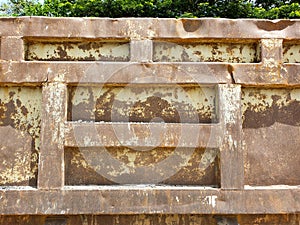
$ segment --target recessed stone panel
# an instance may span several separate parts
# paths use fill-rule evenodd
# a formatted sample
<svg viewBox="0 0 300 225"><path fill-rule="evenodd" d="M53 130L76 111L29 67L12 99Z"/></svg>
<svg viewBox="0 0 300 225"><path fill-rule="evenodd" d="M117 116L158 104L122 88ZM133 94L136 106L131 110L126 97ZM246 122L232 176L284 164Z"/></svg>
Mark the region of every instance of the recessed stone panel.
<svg viewBox="0 0 300 225"><path fill-rule="evenodd" d="M0 176L0 185L8 186L9 185L36 186L36 175L37 177L39 147L40 143L41 103L42 96L40 87L0 87L0 157L1 161Z"/></svg>
<svg viewBox="0 0 300 225"><path fill-rule="evenodd" d="M219 187L220 183L219 150L215 149L171 148L146 148L110 147L108 148L102 147L88 148L65 148L65 179L66 185L101 185L124 184L156 184L179 185L195 185Z"/></svg>
<svg viewBox="0 0 300 225"><path fill-rule="evenodd" d="M55 40L53 41L41 40L26 41L26 48L25 59L29 61L95 61L129 61L130 54L129 51L129 43L122 41L106 41L84 40L77 40L72 41L68 40Z"/></svg>
<svg viewBox="0 0 300 225"><path fill-rule="evenodd" d="M76 121L80 120L84 121L125 122L155 122L178 123L211 123L217 120L215 105L216 92L214 87L202 87L198 86L192 87L183 87L178 85L174 86L152 86L154 85L140 86L129 85L124 87L111 87L107 86L101 87L86 87L80 86L74 87L70 87L69 96L68 119L72 121Z"/></svg>
<svg viewBox="0 0 300 225"><path fill-rule="evenodd" d="M218 62L241 63L255 63L260 61L260 48L257 42L234 43L228 42L218 42L214 41L190 42L162 41L158 41L154 42L154 46L153 61L158 62L162 61L165 62Z"/></svg>
<svg viewBox="0 0 300 225"><path fill-rule="evenodd" d="M300 157L299 152L300 138L300 89L273 89L245 88L243 91L243 125L245 156L245 184L250 185L258 186L271 185L300 185Z"/></svg>

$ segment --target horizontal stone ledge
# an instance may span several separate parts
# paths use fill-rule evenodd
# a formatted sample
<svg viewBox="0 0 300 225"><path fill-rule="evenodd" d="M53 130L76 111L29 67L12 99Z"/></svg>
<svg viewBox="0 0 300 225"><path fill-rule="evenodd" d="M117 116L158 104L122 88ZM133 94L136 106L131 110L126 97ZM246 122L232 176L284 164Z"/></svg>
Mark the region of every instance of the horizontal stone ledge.
<svg viewBox="0 0 300 225"><path fill-rule="evenodd" d="M300 86L300 64L284 64L280 65L280 64L272 66L267 66L263 64L246 64L242 65L236 64L232 64L232 72L235 84L240 84L244 86Z"/></svg>
<svg viewBox="0 0 300 225"><path fill-rule="evenodd" d="M195 19L139 18L58 18L36 17L20 17L16 18L0 18L0 36L14 36L54 38L63 37L74 38L129 38L133 39L156 38L177 38L181 39L202 38L217 38L248 39L271 38L278 38L299 39L300 33L300 24L299 20L275 20L239 19L240 20L207 18Z"/></svg>
<svg viewBox="0 0 300 225"><path fill-rule="evenodd" d="M4 61L0 61L0 84L2 83L23 84L30 83L36 85L38 85L42 83L47 81L47 69L44 67L37 63L33 64L24 63L20 62Z"/></svg>
<svg viewBox="0 0 300 225"><path fill-rule="evenodd" d="M245 63L241 64L235 63L190 63L186 62L178 63L167 63L163 62L149 63L123 62L25 62L0 61L0 83L10 83L14 84L31 83L38 85L45 82L61 82L73 85L104 84L111 85L138 84L159 84L172 85L176 84L185 85L202 85L229 84L233 83L245 86L300 86L300 64L294 63L288 63L273 67L269 67L261 63Z"/></svg>
<svg viewBox="0 0 300 225"><path fill-rule="evenodd" d="M231 83L232 79L229 73L227 64L213 63L143 63L121 62L2 62L0 64L0 83L18 83L31 82L35 83L50 82L61 82L78 85L83 84L141 84L145 83L164 84L208 84Z"/></svg>
<svg viewBox="0 0 300 225"><path fill-rule="evenodd" d="M84 187L66 187L61 190L7 190L0 190L0 195L1 201L6 203L0 205L0 215L23 215L27 214L36 215L54 215L91 214L193 214L262 214L260 213L268 214L299 213L300 209L300 188L261 190L235 190L233 191L199 187L158 187L154 186L142 187L123 186L119 187L104 186L96 187L82 186Z"/></svg>
<svg viewBox="0 0 300 225"><path fill-rule="evenodd" d="M195 147L210 148L218 148L222 139L221 136L222 133L220 124L185 124L177 123L179 124L171 123L134 123L130 122L128 123L106 122L85 123L75 122L66 122L65 129L65 146L70 147L116 147L120 146L135 147L174 147L191 148Z"/></svg>

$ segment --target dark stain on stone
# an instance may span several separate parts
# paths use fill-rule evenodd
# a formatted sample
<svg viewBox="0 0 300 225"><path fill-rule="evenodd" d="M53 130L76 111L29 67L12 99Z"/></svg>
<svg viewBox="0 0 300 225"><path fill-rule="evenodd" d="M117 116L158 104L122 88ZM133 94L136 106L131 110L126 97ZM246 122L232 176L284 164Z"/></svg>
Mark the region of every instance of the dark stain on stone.
<svg viewBox="0 0 300 225"><path fill-rule="evenodd" d="M137 148L133 149L125 147L106 147L106 149L110 154L112 156L118 160L119 161L124 163L128 165L132 161L129 161L129 156L135 155L135 159L133 163L135 167L148 166L161 162L167 158L174 152L175 148L154 148L147 151L144 151L142 148L138 149Z"/></svg>
<svg viewBox="0 0 300 225"><path fill-rule="evenodd" d="M196 148L187 163L187 164L178 169L176 173L172 176L163 181L159 182L159 184L172 185L201 185L219 187L220 185L220 176L219 157L217 156L214 161L203 170L199 166L200 163L205 150L200 148ZM112 185L117 183L111 181L104 177L89 166L84 156L78 148L65 148L65 185ZM163 160L169 157L169 156L174 150L174 148L167 149L163 148L155 148L149 151L141 151L131 150L125 147L113 147L105 149L110 153L112 157L121 162L127 164L129 163L128 156L135 154L136 156L134 163L136 167L154 165ZM144 176L149 176L149 180L154 175L150 173ZM102 160L96 157L92 159L99 162ZM169 165L177 168L178 165ZM88 154L87 150L84 154ZM75 156L76 160L73 160Z"/></svg>
<svg viewBox="0 0 300 225"><path fill-rule="evenodd" d="M148 97L145 101L139 101L134 104L130 113L130 121L139 122L150 122L151 120L156 118L160 118L167 123L176 122L180 121L180 117L178 113L174 107L167 101L157 96L150 96L152 97Z"/></svg>
<svg viewBox="0 0 300 225"><path fill-rule="evenodd" d="M90 51L92 49L100 48L104 45L102 44L90 42L84 42L79 44L78 43L78 48L84 51Z"/></svg>
<svg viewBox="0 0 300 225"><path fill-rule="evenodd" d="M233 85L234 84L236 83L233 72L234 72L234 67L232 65L228 65L227 68L227 70L231 77L231 81Z"/></svg>
<svg viewBox="0 0 300 225"><path fill-rule="evenodd" d="M28 113L28 111L26 107L25 106L21 106L21 111L24 116L26 116Z"/></svg>
<svg viewBox="0 0 300 225"><path fill-rule="evenodd" d="M18 98L16 101L17 107L21 107L21 103L22 104L20 100Z"/></svg>
<svg viewBox="0 0 300 225"><path fill-rule="evenodd" d="M66 49L62 48L62 46L58 46L57 49L57 54L58 54L60 59L66 59L68 57L68 53L67 53Z"/></svg>
<svg viewBox="0 0 300 225"><path fill-rule="evenodd" d="M80 120L101 122L99 121L110 122L156 122L177 123L211 123L215 116L215 109L208 106L206 107L202 106L197 108L190 104L191 103L180 102L176 100L165 100L164 97L171 97L173 94L168 92L166 93L155 92L144 100L132 101L132 99L128 101L124 100L121 101L115 98L122 89L117 89L113 91L113 87L107 90L103 93L94 101L94 97L91 89L89 89L90 94L89 99L82 102L76 105L73 105L73 98L77 95L74 93L75 89L69 93L68 112L68 120L73 121ZM137 94L145 91L145 94L148 95L148 89L132 88L133 93ZM176 91L174 94L175 99L176 99Z"/></svg>
<svg viewBox="0 0 300 225"><path fill-rule="evenodd" d="M13 100L8 101L10 102L0 104L0 106L2 113L0 119L0 125L3 126L11 126L15 128L15 120L13 119L17 113L17 111Z"/></svg>
<svg viewBox="0 0 300 225"><path fill-rule="evenodd" d="M154 42L154 61L156 62L161 61L165 62L166 61L179 62L183 61L184 62L190 62L194 61L201 62L220 62L243 63L255 63L260 61L260 57L257 48L258 44L256 42L252 43L244 43L212 42L213 43L205 42L201 42L197 43L187 42L182 43L178 42ZM181 52L180 57L176 58L164 55L160 51L160 54L157 54L156 49L161 48L167 50L172 48L176 48L176 46L181 46L182 48ZM246 47L252 49L255 53L249 53L250 59L246 59L247 53L246 51L243 55L243 49ZM190 58L186 51L192 47L196 49L191 53L195 56L198 58ZM207 55L203 55L202 50L206 48L211 48L210 57ZM223 50L219 50L222 46L227 48L225 50L227 54L228 58L225 57ZM239 50L240 54L235 56L235 49Z"/></svg>
<svg viewBox="0 0 300 225"><path fill-rule="evenodd" d="M67 116L67 120L70 121L76 121L80 120L87 121L93 121L95 120L93 111L92 110L95 106L94 97L92 89L89 86L88 88L89 96L87 100L76 105L74 105L73 106L72 101L77 93L76 92L76 87L72 88L71 86L68 90L69 92L68 105Z"/></svg>
<svg viewBox="0 0 300 225"><path fill-rule="evenodd" d="M286 21L282 20L277 22L267 21L259 21L259 20L254 22L259 30L260 29L267 31L279 30L283 30L290 26L294 25L295 21Z"/></svg>
<svg viewBox="0 0 300 225"><path fill-rule="evenodd" d="M201 164L201 159L204 153L204 149L198 148L196 148L190 159L188 163L184 166L175 174L169 178L160 183L162 184L171 185L177 184L175 185L203 185L207 186L220 187L220 170L219 157L217 156L213 162L204 170L202 170L199 166L200 162Z"/></svg>
<svg viewBox="0 0 300 225"><path fill-rule="evenodd" d="M93 167L88 166L84 166L83 162L84 163L88 164L87 163L84 157L78 148L65 148L64 152L65 170L65 185L101 185L99 184L106 185L110 185L117 184L111 181L110 181L101 175L92 168ZM75 163L71 163L71 162L75 155L78 155L76 156L77 162Z"/></svg>
<svg viewBox="0 0 300 225"><path fill-rule="evenodd" d="M188 19L181 19L183 27L186 32L194 32L200 28L202 22L200 20Z"/></svg>
<svg viewBox="0 0 300 225"><path fill-rule="evenodd" d="M30 61L34 60L39 61L129 61L129 55L124 57L116 57L113 55L103 57L100 53L100 49L106 46L104 45L110 42L75 42L70 42L39 42L41 43L29 42L27 44L27 49L25 53L25 59ZM34 53L28 50L30 46L35 44L46 45L50 45L57 48L52 55L48 53L46 58L42 58ZM68 50L75 49L73 47L77 45L79 49L85 52L92 50L95 50L96 54L93 55L91 52L89 56L69 56ZM118 46L124 45L129 43L125 42L118 42Z"/></svg>
<svg viewBox="0 0 300 225"><path fill-rule="evenodd" d="M232 65L228 65L227 68L229 74L232 74L234 71L234 67Z"/></svg>
<svg viewBox="0 0 300 225"><path fill-rule="evenodd" d="M32 137L31 150L31 157L39 153L38 152L37 147L35 145L35 138L39 138L39 134L33 134L29 133L29 129L33 128L32 127L32 124L28 123L21 123L21 122L18 115L20 110L25 117L29 112L28 109L23 105L20 99L16 99L16 101L15 101L11 98L16 94L13 90L8 93L10 100L6 102L2 102L0 98L0 126L11 126L12 128L27 132ZM37 184L37 170L34 177L28 179L23 181L10 183L6 183L5 185L10 186L36 186ZM35 168L38 162L33 160L32 159L30 163L31 165L31 169ZM21 92L21 88L19 88L18 91Z"/></svg>
<svg viewBox="0 0 300 225"><path fill-rule="evenodd" d="M116 112L117 113L112 112L113 106L113 105L118 103L114 100L115 96L115 94L110 90L112 89L108 89L107 91L96 100L95 107L95 120L96 122L103 121L107 121L105 122L112 121L112 116L113 114L115 116L119 114Z"/></svg>
<svg viewBox="0 0 300 225"><path fill-rule="evenodd" d="M15 92L11 91L9 93L9 97L12 98L15 94Z"/></svg>
<svg viewBox="0 0 300 225"><path fill-rule="evenodd" d="M284 55L295 45L292 44L283 43L283 55Z"/></svg>
<svg viewBox="0 0 300 225"><path fill-rule="evenodd" d="M194 61L190 59L189 56L185 50L183 50L181 56L181 61L185 62L189 62Z"/></svg>
<svg viewBox="0 0 300 225"><path fill-rule="evenodd" d="M273 101L271 106L265 108L265 110L256 112L254 106L249 103L247 109L244 114L243 128L255 128L268 127L272 125L276 122L294 126L300 126L300 101L287 97L286 102L280 105L276 103L283 97L277 95L273 95L272 98Z"/></svg>
<svg viewBox="0 0 300 225"><path fill-rule="evenodd" d="M237 218L238 217L231 217L217 216L215 217L218 225L239 225Z"/></svg>

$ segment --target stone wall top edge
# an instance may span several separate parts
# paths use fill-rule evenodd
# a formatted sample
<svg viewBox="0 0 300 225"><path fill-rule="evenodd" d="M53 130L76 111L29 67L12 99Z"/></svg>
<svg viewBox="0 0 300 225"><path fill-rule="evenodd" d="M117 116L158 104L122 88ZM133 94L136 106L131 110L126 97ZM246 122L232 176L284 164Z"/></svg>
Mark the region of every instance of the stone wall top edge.
<svg viewBox="0 0 300 225"><path fill-rule="evenodd" d="M171 38L185 39L202 38L250 39L275 38L290 39L299 39L300 35L300 20L295 19L291 20L271 20L249 19L234 19L212 18L187 19L163 18L66 18L44 17L2 17L0 20L0 36L42 37L55 37L79 38L83 37L92 38L117 38L140 39Z"/></svg>
<svg viewBox="0 0 300 225"><path fill-rule="evenodd" d="M9 17L5 17L5 16L0 18L0 20L30 20L41 19L46 20L44 19L55 20L165 20L179 21L182 20L200 20L225 21L237 21L235 22L242 21L269 21L273 23L276 23L280 21L296 21L300 22L300 19L278 19L272 20L268 19L244 18L240 19L220 18L207 17L195 18L167 18L147 17L120 17L116 18L106 17L58 17L38 16L29 16Z"/></svg>

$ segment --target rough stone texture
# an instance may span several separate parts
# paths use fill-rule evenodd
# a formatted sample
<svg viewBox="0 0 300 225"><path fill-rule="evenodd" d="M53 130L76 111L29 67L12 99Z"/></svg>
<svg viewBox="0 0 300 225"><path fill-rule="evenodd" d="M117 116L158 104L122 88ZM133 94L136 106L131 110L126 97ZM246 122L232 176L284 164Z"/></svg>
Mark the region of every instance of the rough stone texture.
<svg viewBox="0 0 300 225"><path fill-rule="evenodd" d="M300 165L300 157L298 153L300 142L299 136L300 134L300 89L269 89L245 88L243 92L242 100L243 104L242 108L243 112L244 144L246 157L245 166L245 170L246 178L245 183L251 185L277 185L281 184L290 185L299 185L300 181L299 176L300 170L299 166L292 165Z"/></svg>
<svg viewBox="0 0 300 225"><path fill-rule="evenodd" d="M61 18L21 17L0 19L1 50L0 55L0 202L0 224L98 225L103 224L231 224L299 224L300 200L299 159L300 87L299 43L300 25L299 20L275 20L181 19L123 18L119 19L101 18Z"/></svg>
<svg viewBox="0 0 300 225"><path fill-rule="evenodd" d="M124 225L122 224L132 225L136 225L140 224L147 225L155 224L168 225L194 225L209 224L216 225L214 218L212 216L190 215L136 215L138 216L130 215L122 215L120 216L79 216L75 217L75 216L70 219L71 223L75 225L113 225L117 224Z"/></svg>
<svg viewBox="0 0 300 225"><path fill-rule="evenodd" d="M4 60L8 60L17 61L24 60L24 43L21 37L7 36L2 36L1 39L1 55L0 59Z"/></svg>
<svg viewBox="0 0 300 225"><path fill-rule="evenodd" d="M223 135L221 138L222 142L220 146L220 155L221 161L220 165L221 175L221 189L243 189L244 183L244 174L243 169L244 165L243 161L241 137L242 133L241 118L241 85L219 85L218 91L219 99L218 97L219 118L220 116L219 122L221 123Z"/></svg>
<svg viewBox="0 0 300 225"><path fill-rule="evenodd" d="M144 215L119 215L115 216L107 215L89 215L67 216L68 220L67 225L136 225L140 224L147 225L158 224L167 225L202 225L207 224L216 225L217 223L216 217L209 215L193 215L189 214L185 215L152 215L146 214ZM265 215L241 215L237 217L238 224L243 225L273 225L277 224L286 225L298 225L300 219L298 215L272 215L269 214ZM44 216L0 216L0 224L7 225L44 225L47 218ZM66 218L62 216L63 217L49 217L47 221L53 221L56 219L57 223L62 221Z"/></svg>
<svg viewBox="0 0 300 225"><path fill-rule="evenodd" d="M131 40L130 45L130 53L131 59L129 59L133 62L141 62L143 63L152 61L153 51L153 44L152 40L147 40Z"/></svg>
<svg viewBox="0 0 300 225"><path fill-rule="evenodd" d="M215 102L216 93L213 87L203 87L199 86L191 87L183 87L179 85L169 86L139 86L135 86L130 84L123 87L116 87L104 86L99 88L91 87L71 87L69 93L68 119L72 121L93 121L98 122L102 121L107 122L154 122L177 123L209 123L216 121Z"/></svg>
<svg viewBox="0 0 300 225"><path fill-rule="evenodd" d="M40 115L41 111L41 89L37 87L23 87L0 87L0 136L1 140L0 151L1 156L0 185L25 185L36 186L38 161L40 145L40 127L41 119Z"/></svg>
<svg viewBox="0 0 300 225"><path fill-rule="evenodd" d="M156 184L179 185L194 185L220 187L220 178L218 150L210 149L193 149L155 148L150 151L145 151L145 149L115 148L111 147L109 148L95 148L65 149L65 173L66 185L96 185L119 184ZM165 161L169 156L173 158L172 162ZM112 159L120 161L116 163ZM157 168L152 168L153 166L157 165ZM110 157L105 153L108 152Z"/></svg>
<svg viewBox="0 0 300 225"><path fill-rule="evenodd" d="M283 62L286 63L300 63L300 42L298 41L287 41L283 43Z"/></svg>
<svg viewBox="0 0 300 225"><path fill-rule="evenodd" d="M2 185L29 185L31 179L36 178L36 172L37 168L31 168L31 164L36 163L36 161L32 161L32 156L31 147L32 139L29 134L23 133L14 129L10 126L6 126L0 128L0 139L1 145L0 149L1 165L0 169L1 169L0 177Z"/></svg>
<svg viewBox="0 0 300 225"><path fill-rule="evenodd" d="M37 61L129 61L129 43L116 42L90 41L73 41L68 40L66 41L63 40L58 42L56 41L49 42L37 41L28 41L26 44L26 51L25 60L32 61L36 60Z"/></svg>
<svg viewBox="0 0 300 225"><path fill-rule="evenodd" d="M260 61L260 49L258 43L246 43L248 42L243 43L235 42L237 43L215 42L214 40L210 41L200 42L198 43L195 41L189 43L181 42L172 42L167 40L163 42L154 42L154 53L153 57L155 62L217 62L242 63L254 63Z"/></svg>
<svg viewBox="0 0 300 225"><path fill-rule="evenodd" d="M41 153L39 165L38 182L38 189L59 189L63 187L64 183L64 175L63 177L64 169L63 160L64 150L64 121L66 121L67 90L66 85L59 82L55 82L51 83L44 84L42 91L43 97L42 105L43 103L41 130Z"/></svg>

